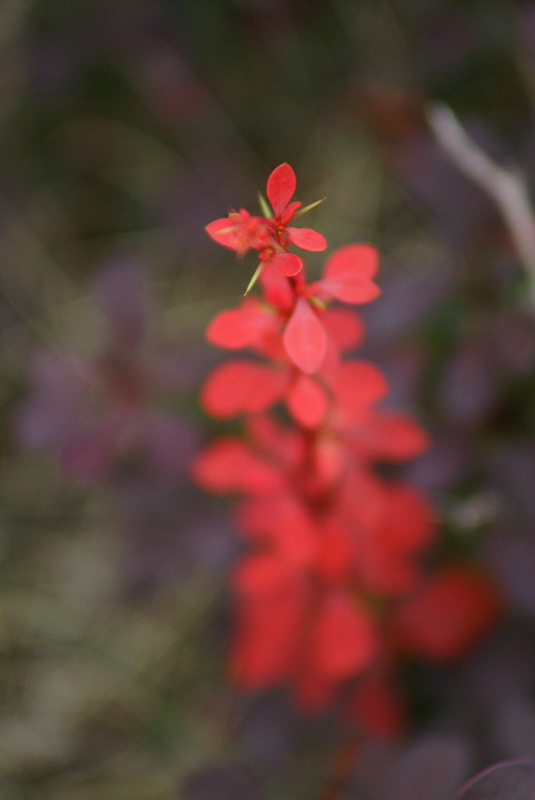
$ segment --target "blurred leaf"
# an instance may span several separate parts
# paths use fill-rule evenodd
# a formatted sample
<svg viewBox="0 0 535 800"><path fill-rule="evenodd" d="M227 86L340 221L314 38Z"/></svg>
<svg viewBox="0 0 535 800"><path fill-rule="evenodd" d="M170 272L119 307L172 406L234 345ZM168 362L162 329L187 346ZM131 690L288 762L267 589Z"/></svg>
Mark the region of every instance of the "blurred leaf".
<svg viewBox="0 0 535 800"><path fill-rule="evenodd" d="M456 800L535 800L535 760L524 760L508 762L494 766L472 779L461 791Z"/></svg>

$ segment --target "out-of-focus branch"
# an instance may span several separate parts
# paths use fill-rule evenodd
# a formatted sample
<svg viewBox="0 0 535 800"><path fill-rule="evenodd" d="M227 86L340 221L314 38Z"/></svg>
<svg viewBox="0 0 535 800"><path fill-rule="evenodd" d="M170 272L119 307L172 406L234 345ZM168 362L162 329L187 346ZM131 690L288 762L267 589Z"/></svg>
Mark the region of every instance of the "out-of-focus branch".
<svg viewBox="0 0 535 800"><path fill-rule="evenodd" d="M451 109L445 105L435 104L429 106L426 111L427 120L435 137L445 152L463 173L479 185L495 203L501 213L519 257L528 275L529 283L529 297L531 305L535 308L535 213L530 201L527 184L522 174L512 169L508 169L495 163L469 136Z"/></svg>

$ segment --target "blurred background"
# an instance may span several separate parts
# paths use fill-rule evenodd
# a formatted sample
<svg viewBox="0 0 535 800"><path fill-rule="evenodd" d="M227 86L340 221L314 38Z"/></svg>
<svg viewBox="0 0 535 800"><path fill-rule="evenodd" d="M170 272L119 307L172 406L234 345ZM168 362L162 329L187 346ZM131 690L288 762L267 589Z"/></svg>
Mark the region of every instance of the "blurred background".
<svg viewBox="0 0 535 800"><path fill-rule="evenodd" d="M282 692L246 698L225 685L223 662L230 619L226 574L236 552L226 503L205 496L188 480L188 459L218 428L198 409L198 386L221 355L204 343L203 331L214 312L237 303L253 269L210 241L203 227L235 206L250 208L273 166L287 160L298 173L298 198L306 203L327 196L306 222L325 233L332 248L360 240L374 243L382 251L381 298L364 311L369 333L363 353L384 368L391 383L390 406L412 412L432 433L433 449L407 470L411 479L427 489L436 505L441 528L437 559L469 559L488 570L504 599L504 619L487 642L447 669L412 665L406 676L413 725L404 742L370 742L354 766L347 797L369 800L447 800L472 771L502 758L535 755L535 491L535 309L530 297L535 276L520 257L494 203L445 156L426 120L435 102L448 103L481 149L532 187L534 182L535 3L480 0L114 0L76 4L67 0L2 0L0 7L0 511L0 797L12 800L236 800L320 797L338 741L335 719L302 720L290 710ZM313 277L323 260L314 253L308 262Z"/></svg>

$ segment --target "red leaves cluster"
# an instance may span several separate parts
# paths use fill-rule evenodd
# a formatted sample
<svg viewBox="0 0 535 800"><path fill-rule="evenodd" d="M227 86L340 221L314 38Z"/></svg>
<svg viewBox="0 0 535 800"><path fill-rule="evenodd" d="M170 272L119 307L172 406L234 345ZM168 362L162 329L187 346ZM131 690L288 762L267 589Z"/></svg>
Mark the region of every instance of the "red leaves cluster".
<svg viewBox="0 0 535 800"><path fill-rule="evenodd" d="M401 715L400 704L390 678L394 662L403 652L436 659L454 658L479 637L496 615L496 600L482 578L465 570L452 568L430 579L423 576L420 555L434 538L433 512L423 495L405 483L380 477L378 464L404 462L426 449L427 435L413 419L377 406L388 390L385 378L373 364L345 357L363 338L363 324L357 313L328 303L361 304L377 298L378 252L368 244L351 244L336 251L327 259L321 280L307 284L302 266L290 269L290 243L309 250L323 250L327 242L315 231L290 227L301 205L292 201L296 183L292 168L283 163L268 178L267 195L274 213L269 218L253 217L243 209L207 226L211 238L241 254L250 248L260 252L262 297L248 297L238 308L222 311L211 323L206 334L211 343L232 351L248 350L250 355L232 359L216 368L203 387L202 398L206 411L218 418L244 417L244 434L223 437L208 446L196 459L194 470L197 481L212 492L241 494L236 506L237 526L250 548L235 570L236 624L230 659L230 674L239 685L255 690L285 681L302 707L312 710L323 709L343 688L352 686L348 706L378 732L392 731ZM288 422L273 414L283 404Z"/></svg>
<svg viewBox="0 0 535 800"><path fill-rule="evenodd" d="M289 225L299 214L302 204L297 201L290 202L296 190L296 178L293 169L287 164L281 164L271 174L267 183L266 193L272 208L272 214L266 218L251 215L244 208L237 212L231 212L227 218L215 220L206 227L207 232L217 242L243 255L247 250L252 249L259 251L261 261L271 262L281 275L291 277L303 271L303 261L299 256L288 252L290 243L308 251L322 251L328 246L325 238L317 232L306 228L296 228Z"/></svg>

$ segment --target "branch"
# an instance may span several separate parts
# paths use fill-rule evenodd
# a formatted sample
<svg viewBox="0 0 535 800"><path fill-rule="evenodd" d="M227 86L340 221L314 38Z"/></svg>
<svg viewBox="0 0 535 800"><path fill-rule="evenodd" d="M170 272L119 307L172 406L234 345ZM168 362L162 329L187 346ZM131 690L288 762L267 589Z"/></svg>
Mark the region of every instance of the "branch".
<svg viewBox="0 0 535 800"><path fill-rule="evenodd" d="M469 136L451 109L444 104L435 104L428 107L426 114L429 125L437 141L452 161L466 176L470 178L494 201L502 216L518 255L528 275L530 303L535 307L535 219L526 181L521 173L500 166L487 156Z"/></svg>

